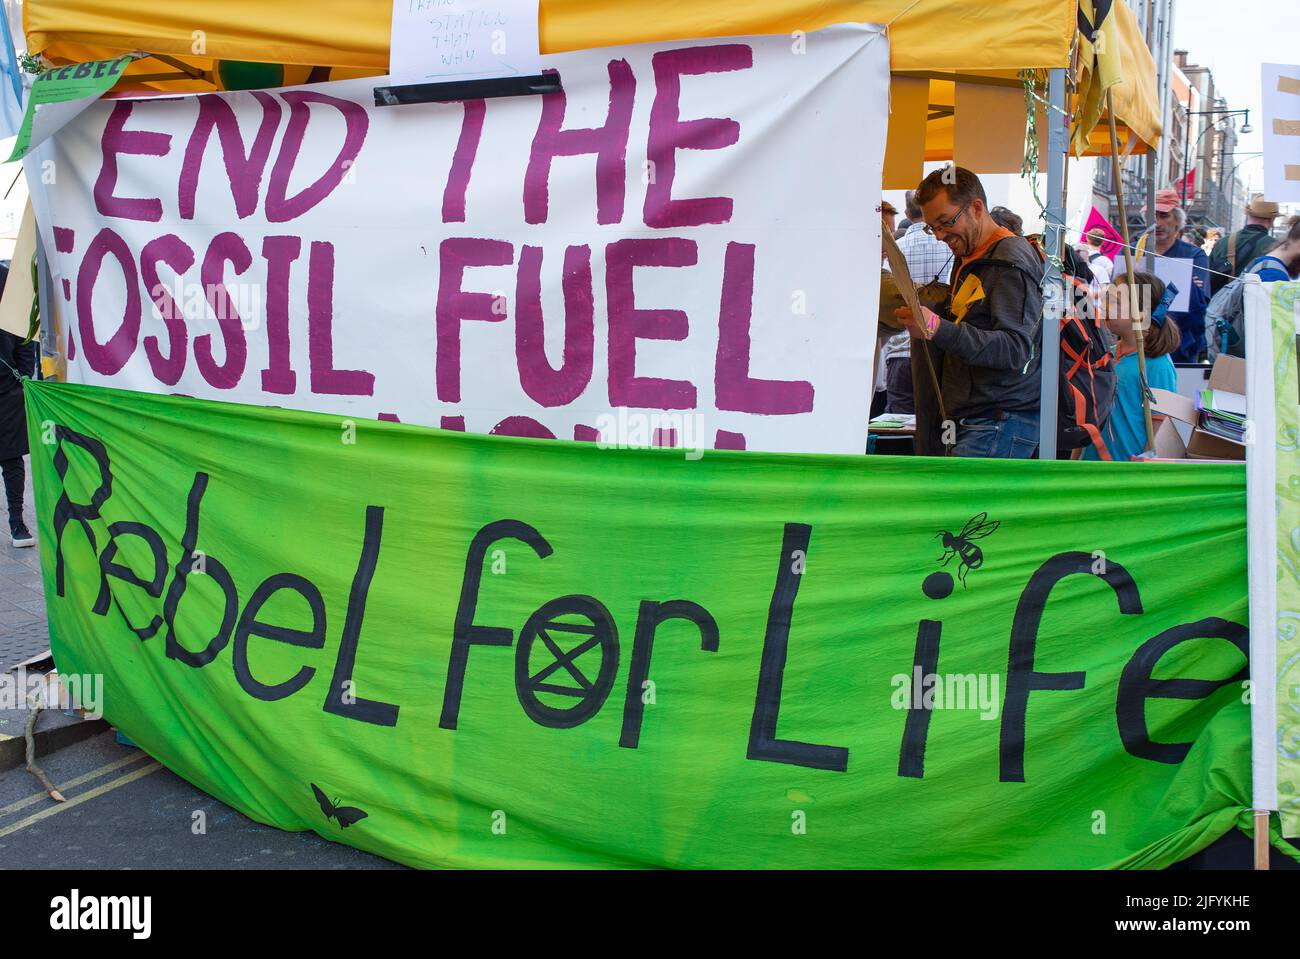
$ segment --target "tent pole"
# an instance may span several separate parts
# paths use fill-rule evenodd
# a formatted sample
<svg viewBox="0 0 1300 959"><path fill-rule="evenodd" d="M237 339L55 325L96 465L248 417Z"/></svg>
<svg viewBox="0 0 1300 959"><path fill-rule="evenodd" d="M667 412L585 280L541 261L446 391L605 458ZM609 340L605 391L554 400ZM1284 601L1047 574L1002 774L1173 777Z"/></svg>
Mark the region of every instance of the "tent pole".
<svg viewBox="0 0 1300 959"><path fill-rule="evenodd" d="M1127 281L1126 286L1130 315L1136 318L1137 295L1132 283L1135 270L1123 190L1122 172L1118 152L1115 116L1110 89L1106 93L1106 109L1108 114L1113 178L1123 239ZM1145 451L1154 450L1153 437L1154 433L1149 390L1145 388L1148 382L1143 327L1135 322L1134 327L1142 396L1145 430Z"/></svg>
<svg viewBox="0 0 1300 959"><path fill-rule="evenodd" d="M1156 151L1152 148L1147 155L1146 205L1147 215L1154 221L1157 166L1156 161ZM1149 236L1146 251L1146 263L1144 269L1148 272L1154 273L1155 267L1154 240Z"/></svg>
<svg viewBox="0 0 1300 959"><path fill-rule="evenodd" d="M1149 146L1145 162L1145 210L1154 213L1155 182L1157 163L1157 151ZM1146 42L1149 50L1156 51L1155 28L1155 0L1148 0L1146 18ZM1148 272L1154 272L1154 246L1148 246L1144 268ZM1157 69L1158 76L1163 70Z"/></svg>
<svg viewBox="0 0 1300 959"><path fill-rule="evenodd" d="M1049 257L1045 266L1040 391L1040 422L1039 459L1054 460L1057 455L1057 423L1060 357L1059 318L1065 302L1064 282L1053 262L1062 252L1064 240L1064 201L1062 193L1068 145L1068 128L1066 124L1068 110L1065 68L1054 68L1049 71L1048 109L1046 114L1048 155L1044 233L1045 245Z"/></svg>

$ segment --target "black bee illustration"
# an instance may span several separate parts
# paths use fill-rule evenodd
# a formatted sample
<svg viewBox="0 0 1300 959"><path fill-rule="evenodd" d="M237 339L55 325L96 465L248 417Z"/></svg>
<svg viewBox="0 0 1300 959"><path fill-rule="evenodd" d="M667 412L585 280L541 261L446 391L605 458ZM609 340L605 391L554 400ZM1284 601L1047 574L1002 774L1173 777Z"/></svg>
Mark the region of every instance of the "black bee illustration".
<svg viewBox="0 0 1300 959"><path fill-rule="evenodd" d="M316 799L323 813L327 819L335 819L341 827L345 829L368 816L367 812L357 807L340 806L338 798L331 802L321 788L314 783L310 784Z"/></svg>
<svg viewBox="0 0 1300 959"><path fill-rule="evenodd" d="M982 550L970 541L986 537L995 531L1000 525L999 521L988 522L987 512L981 512L971 518L957 535L945 530L937 531L935 535L942 538L942 542L945 552L938 562L945 567L954 556L958 557L959 563L958 577L965 588L967 573L982 566L984 560Z"/></svg>

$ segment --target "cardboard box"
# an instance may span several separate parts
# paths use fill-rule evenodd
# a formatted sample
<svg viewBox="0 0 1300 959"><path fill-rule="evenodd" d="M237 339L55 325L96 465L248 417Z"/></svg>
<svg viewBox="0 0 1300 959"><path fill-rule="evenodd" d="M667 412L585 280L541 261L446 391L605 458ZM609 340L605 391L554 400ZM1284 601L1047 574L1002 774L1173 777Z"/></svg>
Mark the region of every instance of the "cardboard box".
<svg viewBox="0 0 1300 959"><path fill-rule="evenodd" d="M1215 435L1198 425L1194 430L1187 446L1188 457L1199 459L1245 460L1246 444ZM1242 408L1245 408L1244 396L1246 391L1246 367L1244 358L1221 354L1215 360L1207 385L1208 389L1236 394L1242 397Z"/></svg>
<svg viewBox="0 0 1300 959"><path fill-rule="evenodd" d="M1246 391L1246 367L1244 358L1221 354L1216 357L1207 385L1210 389L1221 390L1239 394L1244 396Z"/></svg>
<svg viewBox="0 0 1300 959"><path fill-rule="evenodd" d="M1152 407L1153 418L1159 416L1159 422L1154 425L1153 447L1155 459L1187 459L1187 448L1175 425L1175 419L1193 427L1197 424L1197 413L1194 402L1181 394L1159 389L1152 389L1153 400Z"/></svg>
<svg viewBox="0 0 1300 959"><path fill-rule="evenodd" d="M1210 432L1202 426L1202 416L1194 400L1180 394L1153 388L1153 415L1160 415L1162 419L1153 436L1156 459L1180 459L1241 461L1245 459L1245 444L1233 441ZM1209 389L1245 395L1245 361L1241 358L1225 355L1218 355L1207 383ZM1174 424L1175 419L1192 427L1190 437L1185 445Z"/></svg>

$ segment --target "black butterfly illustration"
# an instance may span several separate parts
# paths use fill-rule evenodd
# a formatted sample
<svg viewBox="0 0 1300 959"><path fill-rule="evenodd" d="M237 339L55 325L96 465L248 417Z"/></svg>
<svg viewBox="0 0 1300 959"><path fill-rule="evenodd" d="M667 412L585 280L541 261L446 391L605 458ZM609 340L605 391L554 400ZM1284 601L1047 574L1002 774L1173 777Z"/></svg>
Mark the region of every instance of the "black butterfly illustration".
<svg viewBox="0 0 1300 959"><path fill-rule="evenodd" d="M357 807L338 805L338 798L331 802L317 784L312 783L311 788L320 807L327 819L335 819L341 828L346 828L368 816L367 812Z"/></svg>

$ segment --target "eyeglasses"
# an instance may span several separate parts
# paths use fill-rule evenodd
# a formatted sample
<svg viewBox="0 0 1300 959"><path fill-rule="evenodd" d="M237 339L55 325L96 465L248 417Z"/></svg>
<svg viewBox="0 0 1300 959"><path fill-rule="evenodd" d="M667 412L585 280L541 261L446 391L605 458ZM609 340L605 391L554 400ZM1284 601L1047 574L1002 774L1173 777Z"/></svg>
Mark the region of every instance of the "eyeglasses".
<svg viewBox="0 0 1300 959"><path fill-rule="evenodd" d="M961 207L957 213L948 220L939 218L936 226L932 228L928 223L922 228L927 235L934 236L936 229L945 233L951 230L966 211L973 199Z"/></svg>

